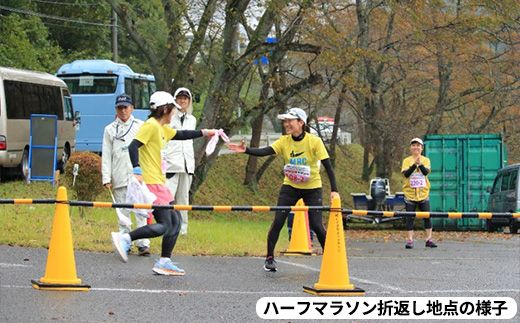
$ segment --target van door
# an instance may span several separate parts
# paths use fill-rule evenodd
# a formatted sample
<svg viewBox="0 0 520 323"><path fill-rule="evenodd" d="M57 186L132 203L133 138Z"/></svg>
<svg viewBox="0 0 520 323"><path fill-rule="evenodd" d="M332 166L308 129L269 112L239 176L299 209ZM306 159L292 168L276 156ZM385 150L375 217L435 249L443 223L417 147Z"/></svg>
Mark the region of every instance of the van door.
<svg viewBox="0 0 520 323"><path fill-rule="evenodd" d="M511 175L512 175L511 172L504 172L502 175L502 179L500 187L500 191L498 194L500 197L500 206L497 210L497 212L507 212L506 208L507 202L507 197Z"/></svg>
<svg viewBox="0 0 520 323"><path fill-rule="evenodd" d="M503 174L498 174L496 178L495 179L492 190L490 193L489 201L488 206L488 211L493 212L497 212L501 209L502 205L500 194L500 190L502 181Z"/></svg>

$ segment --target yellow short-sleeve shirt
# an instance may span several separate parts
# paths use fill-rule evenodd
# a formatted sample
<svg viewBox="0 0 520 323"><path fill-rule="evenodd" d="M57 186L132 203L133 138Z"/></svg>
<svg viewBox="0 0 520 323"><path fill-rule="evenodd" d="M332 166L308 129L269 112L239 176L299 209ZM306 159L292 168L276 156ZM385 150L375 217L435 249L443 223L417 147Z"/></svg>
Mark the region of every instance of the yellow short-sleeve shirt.
<svg viewBox="0 0 520 323"><path fill-rule="evenodd" d="M285 175L283 184L286 185L301 189L310 189L322 187L322 184L319 169L321 160L329 158L329 156L322 141L319 137L306 133L304 137L301 141L297 141L293 140L291 135L286 135L282 136L277 140L271 146L277 155L283 155L285 164L301 166L308 166L310 169L310 177L309 181L302 183L295 183Z"/></svg>
<svg viewBox="0 0 520 323"><path fill-rule="evenodd" d="M420 187L416 188L410 186L410 178L416 174L420 176L422 173L419 168L416 168L410 177L407 178L405 177L403 188L404 196L411 201L416 201L416 202L424 200L429 197L430 187L430 183L428 179L428 175L431 171L431 166L429 158L420 155L420 161L429 172L425 177L424 175L426 184L424 187ZM415 162L413 155L403 160L402 166L401 173L403 173L411 167Z"/></svg>
<svg viewBox="0 0 520 323"><path fill-rule="evenodd" d="M144 144L139 148L139 160L143 173L143 181L147 184L165 184L165 175L162 171L162 166L161 151L166 151L168 141L175 137L177 130L171 128L165 125L162 127L154 117L150 118L143 124L134 138L135 139Z"/></svg>

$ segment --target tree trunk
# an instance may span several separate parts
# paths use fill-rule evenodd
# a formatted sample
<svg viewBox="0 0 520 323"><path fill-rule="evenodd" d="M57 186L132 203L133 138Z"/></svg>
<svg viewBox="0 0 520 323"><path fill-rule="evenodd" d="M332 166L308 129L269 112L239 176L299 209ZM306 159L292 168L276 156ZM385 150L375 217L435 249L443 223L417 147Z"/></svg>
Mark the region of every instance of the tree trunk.
<svg viewBox="0 0 520 323"><path fill-rule="evenodd" d="M244 185L247 185L252 191L256 191L257 187L256 176L258 164L258 157L256 156L249 155L248 160L246 167L246 172L245 176ZM263 114L259 114L252 122L252 135L250 143L250 147L254 147L255 148L260 146L260 142L262 133L262 127L264 118Z"/></svg>
<svg viewBox="0 0 520 323"><path fill-rule="evenodd" d="M335 146L338 141L338 131L341 117L341 113L343 105L345 99L345 95L348 87L344 84L339 95L339 96L334 119L335 120L330 144L329 153L330 159L333 167L335 166L336 152Z"/></svg>

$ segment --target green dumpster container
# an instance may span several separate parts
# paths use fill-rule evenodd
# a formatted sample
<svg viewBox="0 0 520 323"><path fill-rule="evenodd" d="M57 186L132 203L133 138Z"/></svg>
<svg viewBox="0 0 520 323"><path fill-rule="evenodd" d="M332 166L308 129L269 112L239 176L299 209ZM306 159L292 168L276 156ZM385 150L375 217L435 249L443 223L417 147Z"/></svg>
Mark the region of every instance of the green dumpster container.
<svg viewBox="0 0 520 323"><path fill-rule="evenodd" d="M468 134L461 135L425 135L424 140L424 154L431 160L432 172L428 177L431 184L430 197L431 211L446 212L482 212L486 211L489 195L486 191L486 186L492 186L497 171L507 165L507 153L501 134L484 134L480 135ZM432 218L434 230L475 231L486 230L486 220L477 218L463 219Z"/></svg>

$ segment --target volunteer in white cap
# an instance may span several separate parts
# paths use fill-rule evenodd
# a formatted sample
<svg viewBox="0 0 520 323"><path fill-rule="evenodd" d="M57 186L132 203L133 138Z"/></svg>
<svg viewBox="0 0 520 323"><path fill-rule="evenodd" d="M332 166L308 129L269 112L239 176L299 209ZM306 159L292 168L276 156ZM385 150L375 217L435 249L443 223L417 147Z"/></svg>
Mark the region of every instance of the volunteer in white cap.
<svg viewBox="0 0 520 323"><path fill-rule="evenodd" d="M128 147L141 126L144 122L135 118L132 114L134 108L132 98L126 94L121 94L116 98L115 107L117 118L111 123L105 127L104 131L102 151L102 182L104 186L113 191L114 199L116 203L125 203L126 199L127 187L133 174L133 169L128 152ZM119 230L127 233L131 231L132 227L131 212L127 209L122 208L116 211L124 218L119 220ZM150 256L150 242L148 239L136 240L136 245L138 248L138 254L142 256ZM146 219L136 215L135 217L136 227L141 227L146 225Z"/></svg>
<svg viewBox="0 0 520 323"><path fill-rule="evenodd" d="M329 156L321 139L305 131L307 118L306 112L299 108L288 109L284 114L278 115L278 119L282 120L286 133L271 145L263 148L247 148L244 141L240 144L231 144L227 146L233 152L250 154L255 156L282 155L285 161L284 172L285 176L278 200L277 206L294 206L300 198L304 200L306 206L322 206L322 183L319 170L321 164L325 167L331 186L331 199L339 196L333 169L329 160ZM274 251L279 235L290 211L277 211L268 234L267 255L264 265L264 271L277 271L274 257ZM314 231L323 249L325 245L326 230L324 226L321 211L308 211L310 226Z"/></svg>
<svg viewBox="0 0 520 323"><path fill-rule="evenodd" d="M148 119L141 127L129 147L130 159L132 163L134 175L139 182L144 182L150 192L158 198L152 204L165 205L174 204L174 198L169 190L165 185L165 175L167 171L166 153L167 141L172 140L187 140L204 136L215 136L216 130L175 130L166 125L170 123L175 110L175 100L169 92L157 91L150 98L150 115ZM112 241L116 251L126 263L128 259L126 251L130 242L139 239L163 236L161 254L161 258L155 261L153 272L163 275L184 275L184 270L179 268L172 262L171 257L181 226L181 217L179 213L171 209L154 209L153 214L156 223L146 225L129 233L112 232Z"/></svg>
<svg viewBox="0 0 520 323"><path fill-rule="evenodd" d="M167 145L167 162L166 185L170 190L175 198L176 204L183 205L189 205L189 193L195 168L195 161L193 144L193 140L186 140L182 141L170 140ZM193 115L192 95L189 89L182 87L175 91L174 97L176 101L177 105L171 121L168 126L174 129L181 130L195 130L196 126L196 119ZM186 236L188 228L188 211L183 210L179 212L182 218L182 222L180 234Z"/></svg>
<svg viewBox="0 0 520 323"><path fill-rule="evenodd" d="M405 196L405 203L406 211L414 212L418 208L420 211L429 212L430 208L429 198L430 184L428 176L431 171L431 166L429 158L421 155L424 147L423 141L419 138L413 138L410 142L410 150L412 155L403 160L401 172L405 178L403 189ZM406 222L407 238L406 249L411 249L414 247L413 243L414 223L415 217L407 217ZM432 223L431 218L424 218L424 226L427 235L425 245L428 248L434 248L438 245L432 240Z"/></svg>

